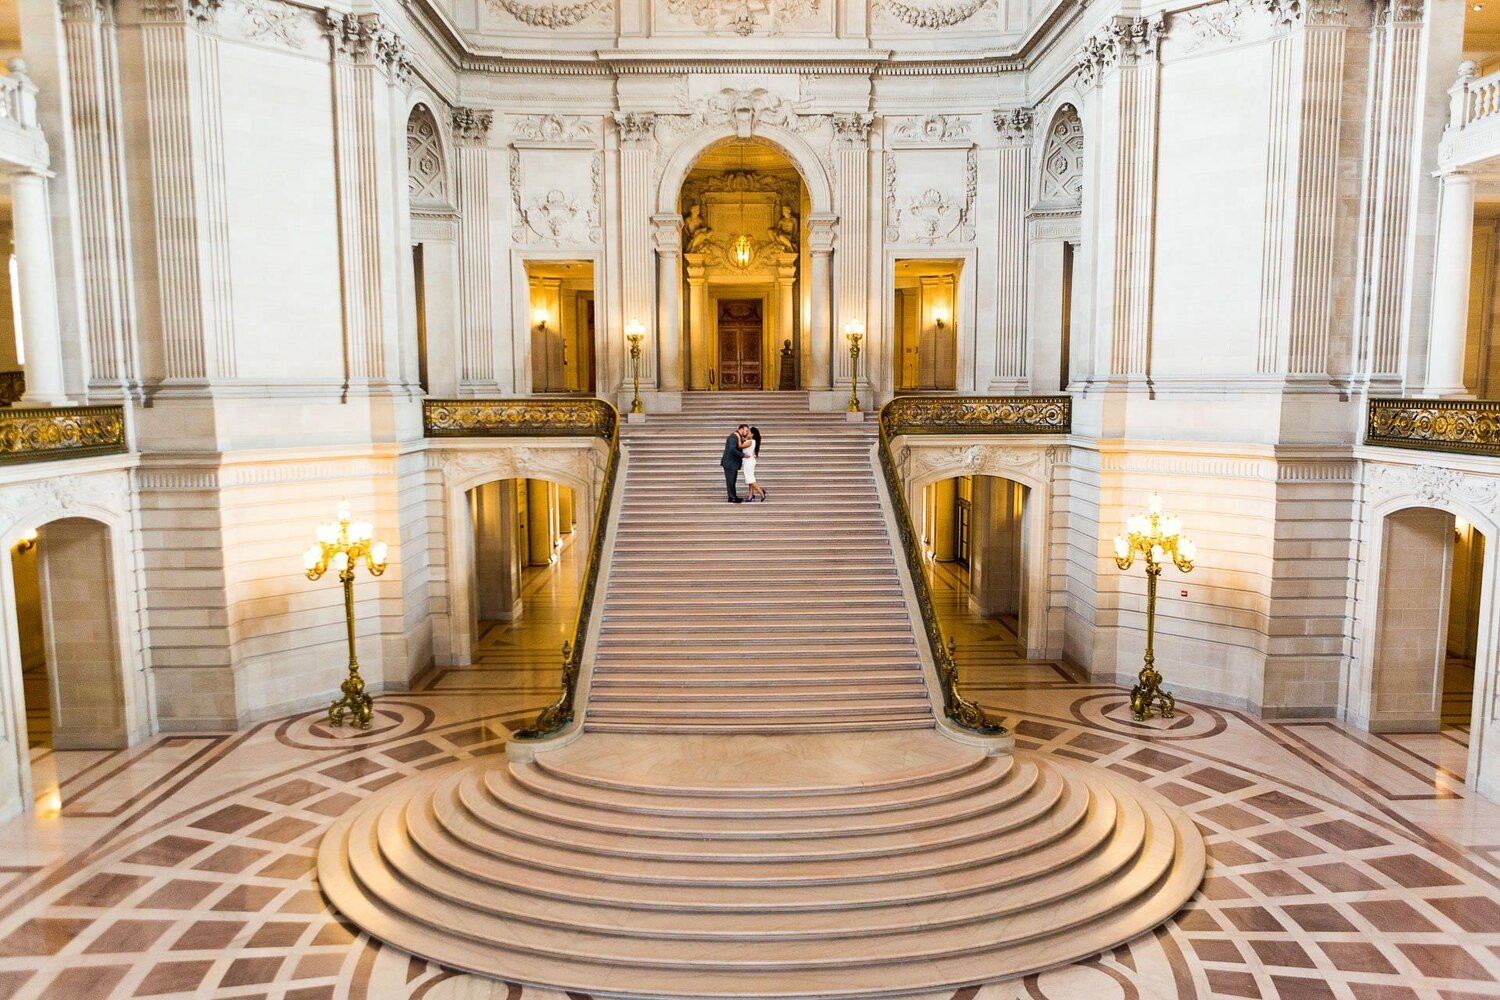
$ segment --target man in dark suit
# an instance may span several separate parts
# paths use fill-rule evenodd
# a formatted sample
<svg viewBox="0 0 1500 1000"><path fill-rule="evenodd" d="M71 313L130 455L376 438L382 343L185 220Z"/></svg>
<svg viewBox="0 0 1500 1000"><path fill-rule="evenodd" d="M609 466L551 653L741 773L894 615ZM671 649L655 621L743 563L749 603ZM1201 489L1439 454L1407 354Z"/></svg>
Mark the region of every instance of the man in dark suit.
<svg viewBox="0 0 1500 1000"><path fill-rule="evenodd" d="M749 430L748 425L741 424L727 436L720 464L725 474L728 502L733 503L742 503L743 499L737 494L737 481L743 462L743 453L740 442L740 435Z"/></svg>

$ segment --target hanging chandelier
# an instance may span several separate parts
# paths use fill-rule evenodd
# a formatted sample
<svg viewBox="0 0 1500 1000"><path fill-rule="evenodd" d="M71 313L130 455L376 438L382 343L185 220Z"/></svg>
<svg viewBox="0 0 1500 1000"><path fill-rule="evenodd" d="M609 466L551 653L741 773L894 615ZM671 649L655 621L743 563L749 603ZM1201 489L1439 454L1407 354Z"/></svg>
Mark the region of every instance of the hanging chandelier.
<svg viewBox="0 0 1500 1000"><path fill-rule="evenodd" d="M731 261L736 267L742 270L750 268L754 258L754 245L749 235L743 232L735 240L732 246ZM738 223L741 227L745 227L745 204L744 193L746 182L744 155L745 140L739 139L736 144L739 161L738 187L739 191L739 214Z"/></svg>
<svg viewBox="0 0 1500 1000"><path fill-rule="evenodd" d="M741 269L747 269L753 261L753 243L748 235L742 234L737 237L733 245L732 254L733 263Z"/></svg>

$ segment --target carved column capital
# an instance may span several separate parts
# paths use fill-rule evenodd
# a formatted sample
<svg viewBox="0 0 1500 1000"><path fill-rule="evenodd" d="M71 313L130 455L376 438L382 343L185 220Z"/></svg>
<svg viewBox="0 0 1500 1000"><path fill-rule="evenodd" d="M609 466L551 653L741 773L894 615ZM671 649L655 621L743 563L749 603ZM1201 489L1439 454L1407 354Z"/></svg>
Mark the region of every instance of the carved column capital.
<svg viewBox="0 0 1500 1000"><path fill-rule="evenodd" d="M845 143L862 145L868 143L874 117L871 113L835 113L830 117L835 141Z"/></svg>
<svg viewBox="0 0 1500 1000"><path fill-rule="evenodd" d="M141 0L141 16L144 21L163 23L184 23L206 28L212 25L222 4L222 0Z"/></svg>
<svg viewBox="0 0 1500 1000"><path fill-rule="evenodd" d="M656 119L655 114L646 112L615 112L612 116L618 130L621 141L628 143L642 143L654 139Z"/></svg>
<svg viewBox="0 0 1500 1000"><path fill-rule="evenodd" d="M1107 71L1119 67L1157 61L1160 42L1166 31L1165 14L1158 13L1150 16L1136 17L1116 16L1085 40L1078 59L1077 68L1081 83L1086 87L1096 85Z"/></svg>
<svg viewBox="0 0 1500 1000"><path fill-rule="evenodd" d="M1024 145L1031 141L1035 124L1035 115L1033 110L1028 108L1000 109L994 112L993 121L1002 143L1013 145Z"/></svg>
<svg viewBox="0 0 1500 1000"><path fill-rule="evenodd" d="M108 23L114 19L113 0L59 0L59 8L62 21L69 22Z"/></svg>
<svg viewBox="0 0 1500 1000"><path fill-rule="evenodd" d="M372 64L381 69L394 82L404 82L410 77L412 70L410 51L399 35L385 24L378 14L348 14L326 7L321 16L324 31L329 40L331 55L335 60Z"/></svg>
<svg viewBox="0 0 1500 1000"><path fill-rule="evenodd" d="M660 255L675 255L681 251L681 229L682 219L680 215L673 213L652 214L651 221L651 234L652 244Z"/></svg>
<svg viewBox="0 0 1500 1000"><path fill-rule="evenodd" d="M837 228L838 218L834 213L811 213L806 217L808 250L815 255L826 255L831 253Z"/></svg>
<svg viewBox="0 0 1500 1000"><path fill-rule="evenodd" d="M455 142L462 145L484 145L487 141L493 122L493 111L460 106L452 109L451 116L451 125Z"/></svg>

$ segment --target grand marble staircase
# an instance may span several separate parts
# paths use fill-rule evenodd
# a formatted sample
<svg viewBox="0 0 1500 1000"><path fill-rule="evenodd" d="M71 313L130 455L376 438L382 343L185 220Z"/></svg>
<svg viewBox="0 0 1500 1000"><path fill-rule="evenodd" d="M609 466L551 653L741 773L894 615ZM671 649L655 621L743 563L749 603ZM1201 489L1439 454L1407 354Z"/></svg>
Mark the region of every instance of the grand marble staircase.
<svg viewBox="0 0 1500 1000"><path fill-rule="evenodd" d="M736 398L725 394L633 428L595 667L582 734L558 749L514 743L508 760L488 758L429 771L379 790L332 824L318 852L318 881L336 909L377 939L451 967L580 996L691 998L820 998L919 995L993 981L1091 956L1147 931L1175 913L1200 884L1207 861L1201 836L1182 811L1117 774L1087 764L955 741L936 729L869 466L870 428L806 412L804 397ZM773 499L755 506L725 504L716 459L728 426L743 413L766 432L764 476Z"/></svg>
<svg viewBox="0 0 1500 1000"><path fill-rule="evenodd" d="M629 427L624 438L629 461L586 722L592 732L765 732L931 728L933 715L876 491L871 459L873 424L849 424L842 413L808 413L805 393L714 393L687 395L682 413ZM727 504L719 461L726 434L743 419L765 435L760 480L771 492L766 503Z"/></svg>

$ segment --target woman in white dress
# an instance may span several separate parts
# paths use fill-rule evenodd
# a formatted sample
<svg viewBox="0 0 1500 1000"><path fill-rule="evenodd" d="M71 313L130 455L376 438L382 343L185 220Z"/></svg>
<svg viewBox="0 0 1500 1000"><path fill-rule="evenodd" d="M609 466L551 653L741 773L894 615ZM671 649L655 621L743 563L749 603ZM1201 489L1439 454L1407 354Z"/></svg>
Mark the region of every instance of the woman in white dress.
<svg viewBox="0 0 1500 1000"><path fill-rule="evenodd" d="M756 467L762 440L761 433L758 428L751 426L748 439L742 439L743 463L742 467L748 490L748 502L764 502L769 495L757 482Z"/></svg>

